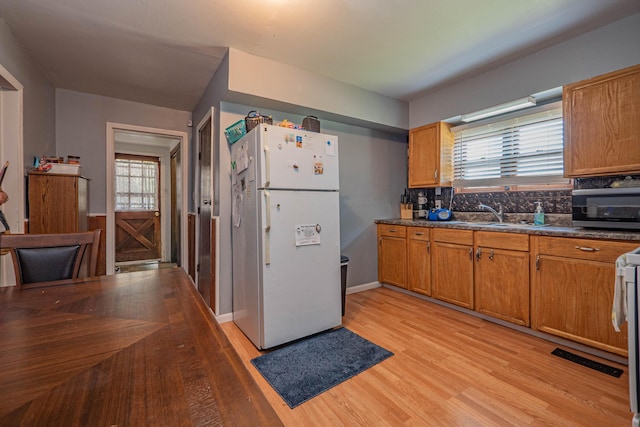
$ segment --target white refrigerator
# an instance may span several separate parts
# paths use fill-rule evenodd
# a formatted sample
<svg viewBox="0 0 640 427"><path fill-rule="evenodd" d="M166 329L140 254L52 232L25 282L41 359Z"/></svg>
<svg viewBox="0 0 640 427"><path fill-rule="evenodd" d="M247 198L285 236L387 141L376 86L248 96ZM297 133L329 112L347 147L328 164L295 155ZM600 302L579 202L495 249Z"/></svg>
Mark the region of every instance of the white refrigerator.
<svg viewBox="0 0 640 427"><path fill-rule="evenodd" d="M267 349L341 325L341 301L338 140L335 136L268 125L260 124L231 147L233 278L233 320L258 349Z"/></svg>

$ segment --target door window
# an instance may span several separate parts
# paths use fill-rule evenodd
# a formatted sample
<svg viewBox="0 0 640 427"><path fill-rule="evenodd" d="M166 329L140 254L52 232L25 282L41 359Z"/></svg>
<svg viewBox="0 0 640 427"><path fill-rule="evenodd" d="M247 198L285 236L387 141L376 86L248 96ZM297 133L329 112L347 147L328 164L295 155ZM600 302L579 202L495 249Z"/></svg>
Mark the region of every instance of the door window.
<svg viewBox="0 0 640 427"><path fill-rule="evenodd" d="M115 171L115 208L116 212L137 211L158 211L160 202L159 197L159 158L155 157L130 155L124 154L116 154Z"/></svg>

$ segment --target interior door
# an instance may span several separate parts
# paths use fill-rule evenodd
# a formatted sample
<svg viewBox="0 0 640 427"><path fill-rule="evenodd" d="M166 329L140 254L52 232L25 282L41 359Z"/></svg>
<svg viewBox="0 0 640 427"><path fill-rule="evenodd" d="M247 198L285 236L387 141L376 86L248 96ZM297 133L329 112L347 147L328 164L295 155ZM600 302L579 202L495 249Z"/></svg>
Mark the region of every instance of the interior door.
<svg viewBox="0 0 640 427"><path fill-rule="evenodd" d="M215 292L212 279L212 264L211 260L212 252L212 202L213 198L212 187L211 151L212 139L212 128L211 115L198 129L199 149L200 191L200 197L198 209L199 221L199 242L197 272L197 288L208 306L215 307Z"/></svg>
<svg viewBox="0 0 640 427"><path fill-rule="evenodd" d="M115 262L125 262L149 260L161 260L162 254L160 204L160 163L158 157L144 156L116 153L116 174L115 249Z"/></svg>

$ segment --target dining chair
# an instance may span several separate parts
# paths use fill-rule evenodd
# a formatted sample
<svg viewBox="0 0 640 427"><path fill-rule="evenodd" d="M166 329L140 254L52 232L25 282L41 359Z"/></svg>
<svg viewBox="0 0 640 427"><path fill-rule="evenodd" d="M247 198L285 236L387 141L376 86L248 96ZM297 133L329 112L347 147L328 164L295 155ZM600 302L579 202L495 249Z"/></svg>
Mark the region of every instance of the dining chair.
<svg viewBox="0 0 640 427"><path fill-rule="evenodd" d="M91 231L76 233L42 234L0 234L0 249L7 250L11 253L18 289L55 285L67 280L79 278L82 263L89 246L87 263L86 276L95 276L101 229Z"/></svg>

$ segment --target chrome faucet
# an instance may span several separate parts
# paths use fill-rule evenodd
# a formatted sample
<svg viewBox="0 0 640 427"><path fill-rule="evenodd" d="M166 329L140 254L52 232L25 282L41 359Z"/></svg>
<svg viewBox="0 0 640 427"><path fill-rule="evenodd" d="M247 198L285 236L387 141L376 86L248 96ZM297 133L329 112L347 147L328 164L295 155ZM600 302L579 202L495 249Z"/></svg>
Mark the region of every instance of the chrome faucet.
<svg viewBox="0 0 640 427"><path fill-rule="evenodd" d="M498 219L500 223L503 223L504 219L504 214L503 207L501 203L498 204L499 208L499 210L497 211L489 206L482 203L480 203L478 207L482 210L486 210L494 214Z"/></svg>

